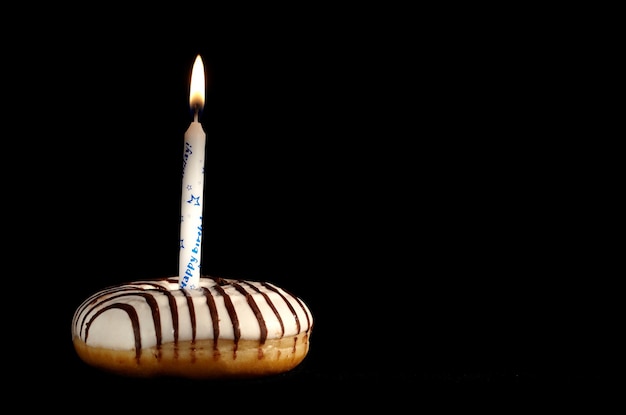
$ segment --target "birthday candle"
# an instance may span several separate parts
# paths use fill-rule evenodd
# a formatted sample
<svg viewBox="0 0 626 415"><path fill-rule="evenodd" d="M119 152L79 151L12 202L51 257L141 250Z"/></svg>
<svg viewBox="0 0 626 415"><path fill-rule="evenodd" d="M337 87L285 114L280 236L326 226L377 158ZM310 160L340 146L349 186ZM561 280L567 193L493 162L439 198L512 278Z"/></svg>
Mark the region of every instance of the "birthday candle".
<svg viewBox="0 0 626 415"><path fill-rule="evenodd" d="M184 135L184 145L182 179L181 212L179 269L179 288L198 289L201 269L202 224L203 206L204 172L206 135L198 119L204 105L205 85L204 65L199 54L193 64L190 86L190 107L194 113L193 120Z"/></svg>

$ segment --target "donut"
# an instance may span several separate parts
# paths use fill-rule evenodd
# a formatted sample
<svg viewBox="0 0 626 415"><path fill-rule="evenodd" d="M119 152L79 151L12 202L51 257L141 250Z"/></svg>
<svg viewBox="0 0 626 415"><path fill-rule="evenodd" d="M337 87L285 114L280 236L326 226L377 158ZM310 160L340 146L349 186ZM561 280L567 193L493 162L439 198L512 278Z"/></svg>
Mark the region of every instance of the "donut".
<svg viewBox="0 0 626 415"><path fill-rule="evenodd" d="M292 370L302 362L308 353L313 320L312 312L301 299L272 283L207 276L202 275L197 289L180 289L177 276L137 281L110 286L90 296L76 309L72 321L72 340L75 351L81 360L89 365L107 372L130 377L177 377L195 379L250 378L280 374Z"/></svg>

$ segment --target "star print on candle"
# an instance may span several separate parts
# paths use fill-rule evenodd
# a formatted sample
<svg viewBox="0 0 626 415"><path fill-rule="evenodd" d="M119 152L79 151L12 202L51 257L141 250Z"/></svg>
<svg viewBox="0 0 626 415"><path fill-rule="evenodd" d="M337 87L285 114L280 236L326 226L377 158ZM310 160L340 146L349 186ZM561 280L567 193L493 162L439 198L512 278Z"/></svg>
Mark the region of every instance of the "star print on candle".
<svg viewBox="0 0 626 415"><path fill-rule="evenodd" d="M187 203L192 204L195 206L200 206L200 202L199 201L200 197L199 196L195 197L196 196L191 195L191 199L188 200Z"/></svg>

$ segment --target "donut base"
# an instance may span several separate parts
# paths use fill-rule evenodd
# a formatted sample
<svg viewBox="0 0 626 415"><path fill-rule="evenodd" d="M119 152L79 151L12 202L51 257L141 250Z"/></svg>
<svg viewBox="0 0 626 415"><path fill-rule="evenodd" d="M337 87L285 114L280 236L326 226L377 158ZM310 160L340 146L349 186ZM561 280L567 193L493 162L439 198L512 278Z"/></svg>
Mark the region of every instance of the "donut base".
<svg viewBox="0 0 626 415"><path fill-rule="evenodd" d="M279 339L267 339L264 344L254 340L238 340L236 351L234 340L219 339L216 347L212 339L163 344L159 349L155 347L143 349L138 357L135 350L116 350L89 346L78 337L72 339L75 349L80 358L86 363L107 372L130 377L140 377L144 378L165 376L195 379L250 378L273 375L290 371L302 362L309 350L309 337L307 333L294 336L290 336Z"/></svg>

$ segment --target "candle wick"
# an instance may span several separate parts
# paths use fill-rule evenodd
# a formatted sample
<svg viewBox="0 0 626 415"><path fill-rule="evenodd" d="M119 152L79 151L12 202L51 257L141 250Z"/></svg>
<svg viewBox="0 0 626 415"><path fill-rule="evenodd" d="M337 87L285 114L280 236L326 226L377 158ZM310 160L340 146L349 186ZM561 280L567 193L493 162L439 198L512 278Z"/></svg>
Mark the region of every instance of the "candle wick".
<svg viewBox="0 0 626 415"><path fill-rule="evenodd" d="M195 105L194 108L194 122L198 122L199 112L199 110L198 105Z"/></svg>

